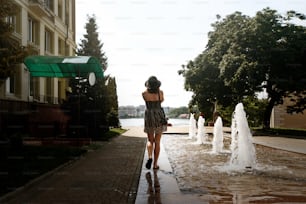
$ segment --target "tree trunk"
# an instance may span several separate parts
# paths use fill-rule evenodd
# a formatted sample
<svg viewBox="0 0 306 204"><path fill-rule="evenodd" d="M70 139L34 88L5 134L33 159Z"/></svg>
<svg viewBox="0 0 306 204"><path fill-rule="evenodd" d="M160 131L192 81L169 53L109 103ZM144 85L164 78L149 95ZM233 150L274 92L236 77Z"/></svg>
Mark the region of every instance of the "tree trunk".
<svg viewBox="0 0 306 204"><path fill-rule="evenodd" d="M270 121L272 110L274 106L275 100L272 98L270 98L269 102L265 110L264 115L263 128L266 129L270 129Z"/></svg>

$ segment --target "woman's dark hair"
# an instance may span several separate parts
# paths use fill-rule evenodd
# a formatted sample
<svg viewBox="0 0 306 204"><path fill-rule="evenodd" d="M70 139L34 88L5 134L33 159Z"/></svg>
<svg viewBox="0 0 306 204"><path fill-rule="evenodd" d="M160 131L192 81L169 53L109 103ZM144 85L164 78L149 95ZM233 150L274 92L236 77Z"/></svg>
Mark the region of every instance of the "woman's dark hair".
<svg viewBox="0 0 306 204"><path fill-rule="evenodd" d="M145 83L145 87L146 86L148 91L151 93L158 93L159 88L161 84L161 83L155 76L151 76Z"/></svg>

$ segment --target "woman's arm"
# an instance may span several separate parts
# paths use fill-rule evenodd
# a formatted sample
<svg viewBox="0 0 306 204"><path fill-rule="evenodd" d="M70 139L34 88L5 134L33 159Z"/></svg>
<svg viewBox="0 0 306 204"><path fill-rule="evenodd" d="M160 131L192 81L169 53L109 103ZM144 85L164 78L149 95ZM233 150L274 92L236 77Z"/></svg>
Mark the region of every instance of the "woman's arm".
<svg viewBox="0 0 306 204"><path fill-rule="evenodd" d="M160 97L160 101L163 102L164 100L164 95L162 90L159 90Z"/></svg>
<svg viewBox="0 0 306 204"><path fill-rule="evenodd" d="M142 91L142 96L145 101L147 100L145 98L146 92L145 90L143 93Z"/></svg>

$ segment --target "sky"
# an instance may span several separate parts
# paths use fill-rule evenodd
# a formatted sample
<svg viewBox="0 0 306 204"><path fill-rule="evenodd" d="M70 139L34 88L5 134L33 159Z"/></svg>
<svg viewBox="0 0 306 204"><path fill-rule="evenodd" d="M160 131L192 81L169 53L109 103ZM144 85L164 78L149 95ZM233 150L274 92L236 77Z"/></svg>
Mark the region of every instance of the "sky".
<svg viewBox="0 0 306 204"><path fill-rule="evenodd" d="M277 10L280 14L284 14L289 10L293 10L306 14L306 5L303 0L183 0L76 0L76 41L78 45L84 34L86 34L85 25L88 21L87 15L95 15L99 34L99 38L103 45L102 49L105 53L108 59L108 67L105 74L115 77L117 85L117 91L119 106L123 106L134 105L132 106L145 105L141 94L145 89L145 81L151 76L156 76L162 83L160 89L164 91L165 100L162 105L165 107L176 107L187 106L193 93L185 91L184 86L184 77L178 74L178 71L191 60L192 60L204 50L208 40L207 35L212 29L211 24L217 20L216 15L219 14L223 18L232 13L239 11L248 16L254 16L256 12L268 7Z"/></svg>

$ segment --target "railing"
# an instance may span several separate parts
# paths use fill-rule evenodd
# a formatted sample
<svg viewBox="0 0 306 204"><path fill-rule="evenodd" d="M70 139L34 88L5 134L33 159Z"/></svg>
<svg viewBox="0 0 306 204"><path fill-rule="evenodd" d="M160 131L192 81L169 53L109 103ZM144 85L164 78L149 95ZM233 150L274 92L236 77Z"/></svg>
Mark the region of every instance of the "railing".
<svg viewBox="0 0 306 204"><path fill-rule="evenodd" d="M33 96L29 96L29 100L27 101L32 102L40 103L57 104L62 104L64 100L63 98L54 97L50 96L42 95L35 95Z"/></svg>
<svg viewBox="0 0 306 204"><path fill-rule="evenodd" d="M49 16L52 17L50 16L54 16L53 9L52 10L50 3L49 5L49 1L45 0L29 0L29 4L34 6L38 6L41 10L41 11L45 13Z"/></svg>
<svg viewBox="0 0 306 204"><path fill-rule="evenodd" d="M45 7L45 1L43 0L29 0L29 3L32 4L38 4L42 6L43 7Z"/></svg>

